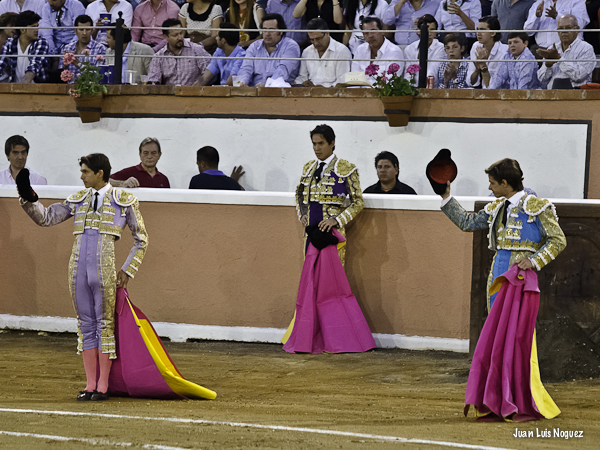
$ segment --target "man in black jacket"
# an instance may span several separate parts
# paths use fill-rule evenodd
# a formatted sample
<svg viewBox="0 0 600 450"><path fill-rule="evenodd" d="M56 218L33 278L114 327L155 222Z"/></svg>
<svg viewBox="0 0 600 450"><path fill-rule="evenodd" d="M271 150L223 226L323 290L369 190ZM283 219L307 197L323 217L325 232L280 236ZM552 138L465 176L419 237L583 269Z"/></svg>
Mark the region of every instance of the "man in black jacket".
<svg viewBox="0 0 600 450"><path fill-rule="evenodd" d="M189 189L233 190L244 190L242 186L237 182L244 173L242 166L234 167L230 178L218 169L219 157L218 151L214 147L206 146L197 151L197 163L200 173L192 178L190 182Z"/></svg>
<svg viewBox="0 0 600 450"><path fill-rule="evenodd" d="M362 193L389 194L410 194L417 195L413 188L403 183L398 180L399 170L399 162L397 157L392 152L384 151L375 156L375 165L379 181L375 184L366 188Z"/></svg>

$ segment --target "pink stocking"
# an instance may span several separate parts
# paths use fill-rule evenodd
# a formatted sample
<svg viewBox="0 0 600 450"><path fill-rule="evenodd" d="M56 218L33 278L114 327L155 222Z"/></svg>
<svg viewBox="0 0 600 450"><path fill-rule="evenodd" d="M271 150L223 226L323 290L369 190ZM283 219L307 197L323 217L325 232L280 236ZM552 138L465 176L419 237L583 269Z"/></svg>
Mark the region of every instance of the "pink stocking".
<svg viewBox="0 0 600 450"><path fill-rule="evenodd" d="M85 372L86 374L86 386L85 390L88 392L93 392L96 388L96 375L97 371L98 351L97 347L92 349L83 350L82 354Z"/></svg>
<svg viewBox="0 0 600 450"><path fill-rule="evenodd" d="M109 358L109 354L105 353L99 352L98 357L100 372L100 376L98 380L97 388L98 392L106 393L108 390L108 383L110 371L113 362Z"/></svg>

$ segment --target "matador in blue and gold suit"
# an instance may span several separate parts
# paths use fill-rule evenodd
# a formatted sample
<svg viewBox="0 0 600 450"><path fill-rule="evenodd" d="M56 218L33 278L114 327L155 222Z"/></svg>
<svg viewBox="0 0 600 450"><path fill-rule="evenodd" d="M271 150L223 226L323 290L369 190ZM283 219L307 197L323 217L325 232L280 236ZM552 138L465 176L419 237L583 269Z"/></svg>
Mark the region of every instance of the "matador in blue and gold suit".
<svg viewBox="0 0 600 450"><path fill-rule="evenodd" d="M307 215L309 225L317 224L323 220L334 218L338 224L337 229L345 237L345 226L357 216L364 207L364 203L357 168L354 164L334 156L327 166L323 168L321 180L317 180L315 176L319 161L315 159L305 164L299 184L296 190L296 205L299 219ZM340 246L338 250L341 262L345 264L345 246Z"/></svg>
<svg viewBox="0 0 600 450"><path fill-rule="evenodd" d="M490 296L489 291L493 281L497 277L505 272L522 257L527 257L538 271L557 257L560 252L566 247L566 239L559 225L554 205L548 200L529 195L522 191L517 194L523 194L518 204L507 214L506 227L501 219L506 207L505 198L501 197L488 204L480 211L476 213L468 213L453 196L441 209L449 219L463 231L472 231L489 228L488 239L488 248L496 252L494 256L487 284L488 310L490 310L496 294Z"/></svg>

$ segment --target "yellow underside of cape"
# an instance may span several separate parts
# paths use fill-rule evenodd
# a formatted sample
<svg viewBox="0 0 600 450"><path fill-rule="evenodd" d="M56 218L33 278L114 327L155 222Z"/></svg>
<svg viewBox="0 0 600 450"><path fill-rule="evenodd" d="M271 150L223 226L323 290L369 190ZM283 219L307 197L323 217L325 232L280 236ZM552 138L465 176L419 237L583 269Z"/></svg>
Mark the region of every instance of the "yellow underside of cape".
<svg viewBox="0 0 600 450"><path fill-rule="evenodd" d="M187 398L193 398L216 399L217 393L182 378L174 367L148 321L143 319L139 319L136 314L130 303L128 302L130 308L144 342L150 353L156 365L168 386L176 393Z"/></svg>

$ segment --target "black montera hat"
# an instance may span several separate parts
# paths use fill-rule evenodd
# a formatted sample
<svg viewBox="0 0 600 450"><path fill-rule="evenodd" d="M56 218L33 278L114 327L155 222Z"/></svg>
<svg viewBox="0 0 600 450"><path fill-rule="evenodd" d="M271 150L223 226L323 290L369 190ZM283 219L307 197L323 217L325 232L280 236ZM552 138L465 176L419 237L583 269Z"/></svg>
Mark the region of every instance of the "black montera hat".
<svg viewBox="0 0 600 450"><path fill-rule="evenodd" d="M433 189L436 194L440 195L444 194L447 188L447 182L450 181L450 182L454 181L458 173L457 166L451 158L451 152L447 149L441 149L432 161L427 166L426 171L426 175L431 184Z"/></svg>

